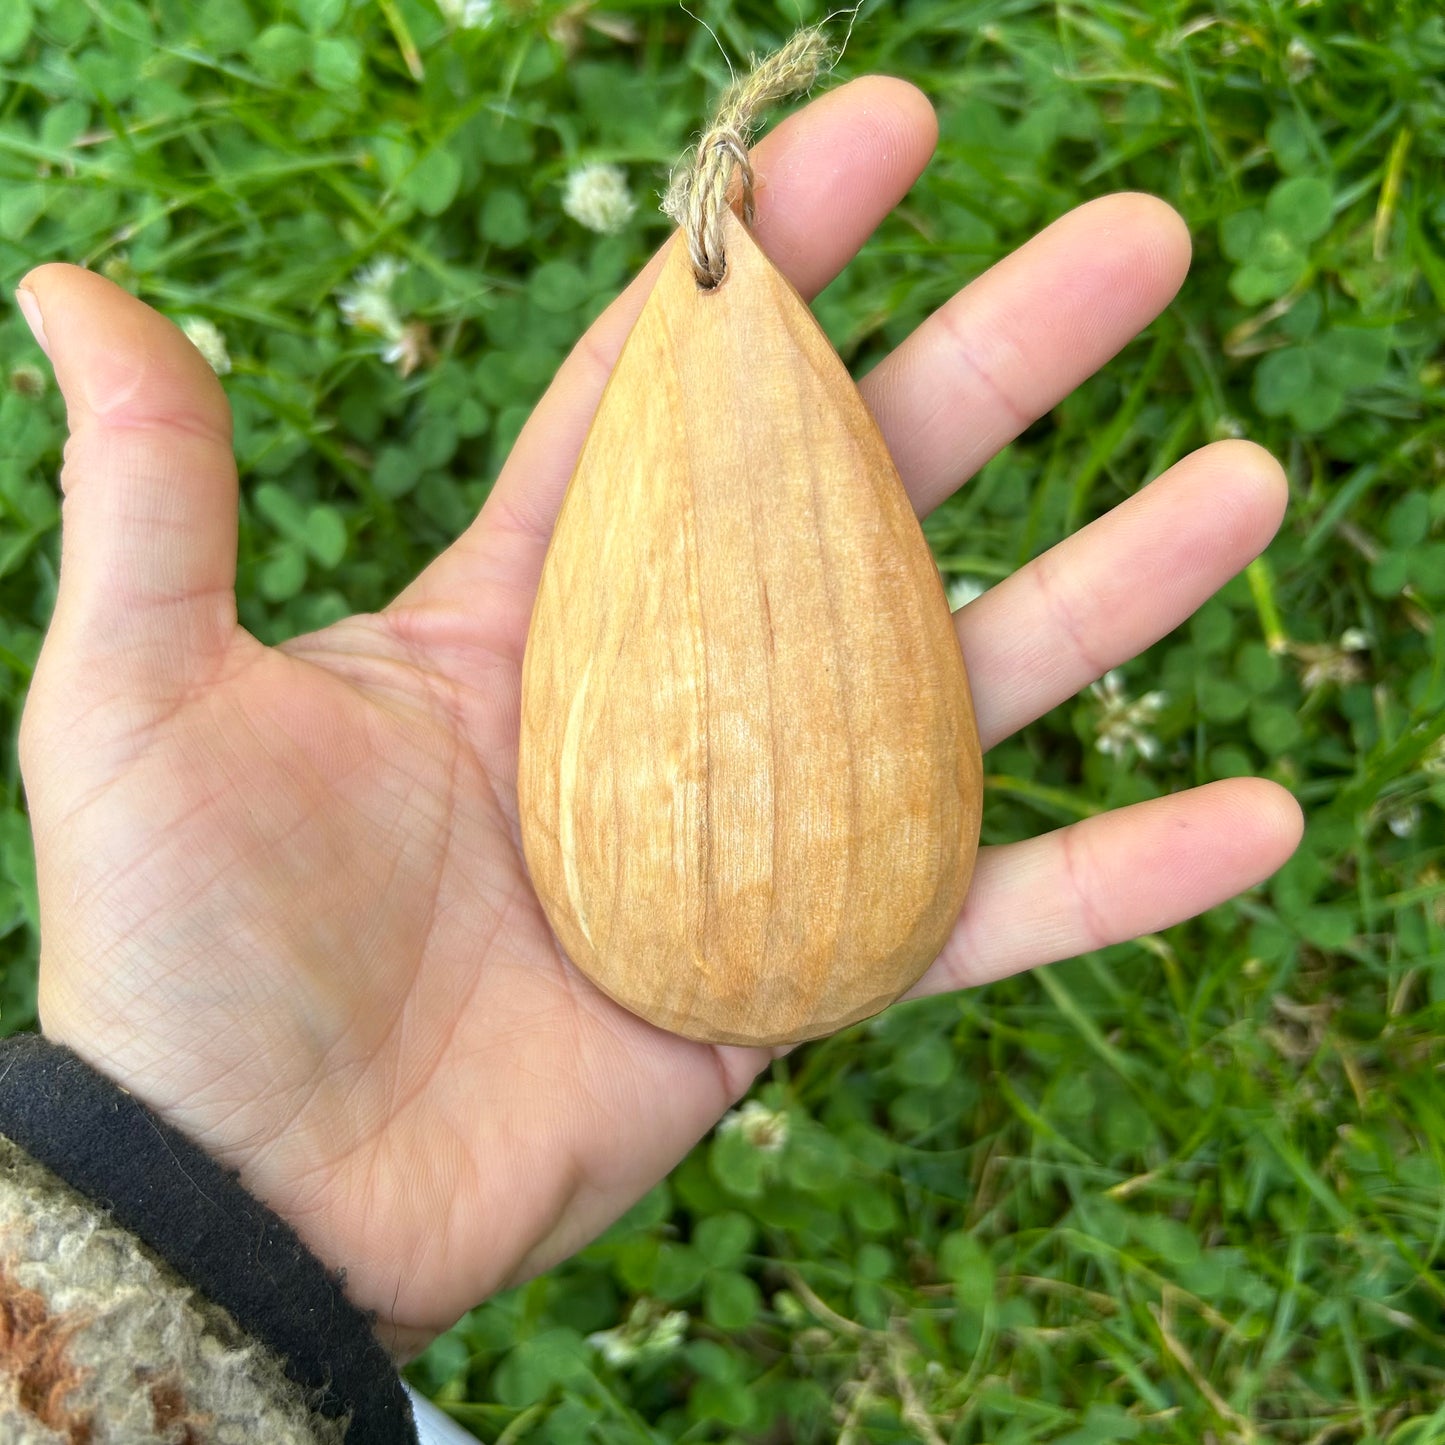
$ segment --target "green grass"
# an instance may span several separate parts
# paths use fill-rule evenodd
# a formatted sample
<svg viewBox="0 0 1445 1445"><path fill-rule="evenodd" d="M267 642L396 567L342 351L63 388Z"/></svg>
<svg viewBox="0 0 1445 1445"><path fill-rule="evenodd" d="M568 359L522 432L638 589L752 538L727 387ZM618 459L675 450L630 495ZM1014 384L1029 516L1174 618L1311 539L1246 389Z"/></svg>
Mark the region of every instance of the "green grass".
<svg viewBox="0 0 1445 1445"><path fill-rule="evenodd" d="M788 1120L787 1143L769 1154L735 1128L705 1143L624 1222L562 1269L479 1308L417 1364L413 1376L488 1441L1124 1441L1445 1442L1445 467L1445 25L1434 3L1159 3L897 0L864 9L841 69L903 74L930 92L943 125L935 166L818 309L851 365L864 370L956 287L1076 201L1122 187L1162 194L1189 220L1197 262L1179 302L1124 355L989 466L926 529L949 575L987 581L1006 573L1210 438L1243 433L1272 447L1289 468L1294 505L1269 556L1123 676L1130 696L1162 688L1158 761L1112 759L1095 749L1100 702L1081 697L991 754L985 838L996 842L1216 777L1259 771L1292 787L1311 819L1299 857L1267 886L1195 923L986 991L903 1008L777 1065L757 1097ZM472 515L528 408L578 332L667 229L649 202L726 72L713 40L676 6L502 5L491 28L448 35L430 0L8 0L0 10L0 274L57 256L99 267L172 315L210 319L228 338L245 499L240 580L244 623L272 639L383 601ZM10 307L0 335L0 732L12 733L54 591L60 408ZM13 747L0 775L0 938L5 1026L32 1018L36 900ZM336 304L358 269L385 254L406 262L395 304L426 327L427 362L404 379ZM585 158L622 163L642 204L619 237L595 237L561 212L562 181ZM819 6L737 0L700 9L734 56L772 45ZM640 1300L645 1321L686 1312L628 1362L612 1363L585 1338L625 1320Z"/></svg>

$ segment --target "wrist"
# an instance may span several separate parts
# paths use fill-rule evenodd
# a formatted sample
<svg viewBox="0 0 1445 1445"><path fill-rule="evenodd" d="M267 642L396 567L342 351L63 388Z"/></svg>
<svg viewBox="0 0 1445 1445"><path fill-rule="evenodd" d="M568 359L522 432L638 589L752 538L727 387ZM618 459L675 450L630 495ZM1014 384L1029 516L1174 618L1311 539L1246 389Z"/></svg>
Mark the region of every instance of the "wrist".
<svg viewBox="0 0 1445 1445"><path fill-rule="evenodd" d="M169 1055L156 1049L155 1035L102 1026L81 1000L42 994L43 1036L73 1053L161 1121L183 1134L296 1233L306 1248L343 1280L344 1297L370 1318L381 1346L398 1363L414 1358L481 1295L453 1304L426 1287L397 1289L410 1267L410 1241L390 1226L390 1214L375 1205L382 1192L373 1160L342 1133L361 1113L332 1076L311 1087L277 1077L282 1071L265 1052L243 1048L250 1040L237 1028L230 1044L218 1039L209 1052L178 1047Z"/></svg>

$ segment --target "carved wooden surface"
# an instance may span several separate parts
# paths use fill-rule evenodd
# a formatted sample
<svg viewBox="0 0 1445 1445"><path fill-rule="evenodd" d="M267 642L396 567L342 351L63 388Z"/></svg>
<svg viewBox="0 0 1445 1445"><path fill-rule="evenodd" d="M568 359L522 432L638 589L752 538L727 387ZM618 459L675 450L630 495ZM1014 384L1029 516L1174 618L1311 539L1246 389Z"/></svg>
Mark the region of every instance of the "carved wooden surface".
<svg viewBox="0 0 1445 1445"><path fill-rule="evenodd" d="M914 982L940 950L962 904L977 847L982 769L967 680L940 580L886 447L857 390L806 306L734 218L728 231L728 276L712 292L698 289L684 247L676 244L611 378L571 482L544 567L525 657L519 791L524 848L535 887L565 951L609 996L665 1029L713 1042L784 1043L822 1035L879 1010Z"/></svg>

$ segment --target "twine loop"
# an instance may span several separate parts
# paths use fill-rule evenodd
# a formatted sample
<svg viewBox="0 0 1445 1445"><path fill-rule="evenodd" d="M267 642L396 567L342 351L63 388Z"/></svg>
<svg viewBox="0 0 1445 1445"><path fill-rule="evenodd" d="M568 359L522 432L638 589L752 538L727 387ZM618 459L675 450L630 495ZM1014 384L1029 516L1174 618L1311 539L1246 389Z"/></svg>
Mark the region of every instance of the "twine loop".
<svg viewBox="0 0 1445 1445"><path fill-rule="evenodd" d="M726 272L722 225L735 175L740 181L743 220L749 225L753 221L755 176L749 155L748 145L764 111L773 103L808 90L834 55L820 28L810 28L797 32L781 49L753 64L749 72L732 84L724 94L713 121L700 140L695 152L674 171L662 208L682 229L698 285L707 290L719 285Z"/></svg>

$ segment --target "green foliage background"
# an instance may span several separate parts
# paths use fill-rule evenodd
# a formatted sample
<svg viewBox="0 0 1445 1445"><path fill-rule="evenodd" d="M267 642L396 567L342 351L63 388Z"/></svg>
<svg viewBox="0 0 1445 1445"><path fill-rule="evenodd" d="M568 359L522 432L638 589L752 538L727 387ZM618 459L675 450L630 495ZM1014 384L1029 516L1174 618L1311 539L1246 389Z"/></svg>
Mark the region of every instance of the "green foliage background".
<svg viewBox="0 0 1445 1445"><path fill-rule="evenodd" d="M1118 1439L1445 1442L1445 887L1443 883L1445 458L1445 19L1425 0L1123 4L1109 0L891 0L863 8L840 72L889 71L916 81L939 107L943 138L931 171L817 309L860 373L965 281L1080 199L1126 187L1166 196L1190 223L1197 261L1180 301L1113 364L999 457L926 525L945 572L986 582L1001 577L1210 438L1243 433L1272 447L1289 469L1294 505L1269 556L1123 676L1126 692L1166 691L1156 761L1097 751L1098 701L1067 705L991 755L985 839L997 842L1213 778L1258 771L1292 787L1311 819L1299 857L1268 885L1195 923L983 992L912 1005L779 1063L757 1096L789 1123L784 1147L765 1153L735 1129L706 1142L629 1217L560 1271L483 1305L432 1349L412 1373L486 1441L1109 1441ZM0 275L59 257L101 268L171 315L211 319L228 337L244 496L240 585L243 622L271 640L383 602L473 515L531 404L584 325L667 231L649 202L726 74L719 48L676 4L498 3L490 25L458 30L425 0L6 0L0 11ZM54 593L61 406L13 306L0 327L0 733L12 735ZM37 909L14 746L0 762L0 939L5 1027L32 1019ZM336 292L381 254L406 261L397 305L428 325L435 359L404 379L339 312ZM620 236L594 236L559 207L568 169L592 158L622 163L643 203ZM722 0L699 9L735 57L773 45L819 6ZM687 1312L686 1331L614 1364L585 1337L627 1319L640 1300L639 1339L666 1308Z"/></svg>

